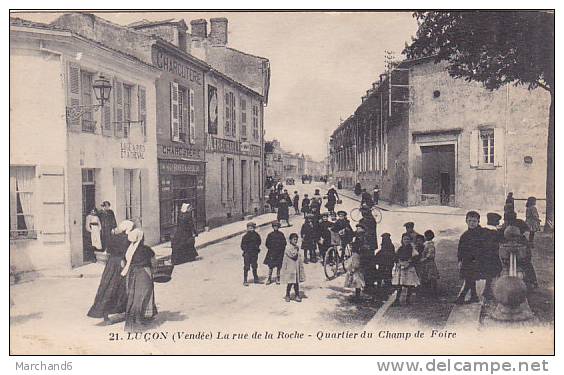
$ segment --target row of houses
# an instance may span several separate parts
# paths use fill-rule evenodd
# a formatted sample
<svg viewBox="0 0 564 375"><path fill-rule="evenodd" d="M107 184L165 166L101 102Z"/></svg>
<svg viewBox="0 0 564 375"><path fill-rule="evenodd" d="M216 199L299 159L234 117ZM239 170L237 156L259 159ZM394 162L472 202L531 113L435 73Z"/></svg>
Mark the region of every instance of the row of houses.
<svg viewBox="0 0 564 375"><path fill-rule="evenodd" d="M275 180L279 180L287 178L300 178L304 175L318 176L325 175L324 163L315 161L310 155L305 155L302 153L294 153L287 151L282 148L280 142L276 139L265 142L265 162L266 176Z"/></svg>
<svg viewBox="0 0 564 375"><path fill-rule="evenodd" d="M84 261L84 220L87 213L104 201L110 201L118 220L135 219L141 221L147 243L151 245L170 239L181 204L188 201L194 208L198 229L215 226L260 212L264 206L264 123L264 108L267 104L270 78L269 60L228 47L228 19L211 18L209 34L207 19L190 21L191 33L184 20L142 21L123 27L88 13L67 13L47 25L16 18L10 18L10 264L19 271L40 270L82 265ZM112 87L105 103L100 103L98 87L101 81Z"/></svg>
<svg viewBox="0 0 564 375"><path fill-rule="evenodd" d="M381 198L387 201L404 205L443 205L501 211L506 193L513 192L515 197L523 200L530 196L537 196L542 211L545 197L547 127L550 102L549 94L543 89L529 90L525 87L505 86L495 91L486 90L481 84L450 77L445 63L435 64L433 57L397 63L374 82L354 112L335 129L329 141L329 173L334 180L349 188L358 182L370 190L378 185L381 191Z"/></svg>

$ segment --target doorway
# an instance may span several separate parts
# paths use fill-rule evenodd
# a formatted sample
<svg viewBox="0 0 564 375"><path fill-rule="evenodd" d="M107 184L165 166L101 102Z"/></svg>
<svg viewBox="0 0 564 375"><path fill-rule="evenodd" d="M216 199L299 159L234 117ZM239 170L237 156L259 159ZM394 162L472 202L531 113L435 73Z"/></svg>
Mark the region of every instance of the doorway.
<svg viewBox="0 0 564 375"><path fill-rule="evenodd" d="M86 229L86 217L94 207L96 209L95 190L95 169L82 169L82 222L83 244L83 262L97 261L96 260L91 241L90 233Z"/></svg>
<svg viewBox="0 0 564 375"><path fill-rule="evenodd" d="M241 208L241 212L243 216L246 214L246 209L248 206L248 194L249 188L248 179L247 160L241 160L241 200L242 204Z"/></svg>
<svg viewBox="0 0 564 375"><path fill-rule="evenodd" d="M422 158L422 193L426 200L443 205L450 205L454 203L455 187L455 147L453 143L447 145L421 146Z"/></svg>

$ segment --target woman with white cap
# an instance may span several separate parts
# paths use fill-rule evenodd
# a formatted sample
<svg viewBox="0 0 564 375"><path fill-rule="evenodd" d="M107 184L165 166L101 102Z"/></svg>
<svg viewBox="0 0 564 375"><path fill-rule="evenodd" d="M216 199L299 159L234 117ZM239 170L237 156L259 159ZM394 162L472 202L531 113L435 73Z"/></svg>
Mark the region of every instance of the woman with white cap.
<svg viewBox="0 0 564 375"><path fill-rule="evenodd" d="M127 303L125 313L125 330L129 332L137 332L145 329L145 324L149 321L157 314L157 310L154 297L154 286L151 267L151 261L155 254L151 248L144 245L143 232L139 229L134 229L128 233L128 238L131 243L126 252L125 257L125 266L120 274L126 278L127 298Z"/></svg>
<svg viewBox="0 0 564 375"><path fill-rule="evenodd" d="M127 298L125 281L124 277L120 274L122 270L122 263L125 254L130 244L128 237L129 232L134 228L134 222L127 220L123 220L117 227L109 238L108 247L109 257L103 272L94 302L87 315L93 318L104 318L105 322L110 322L109 315L112 314L124 313L126 308Z"/></svg>
<svg viewBox="0 0 564 375"><path fill-rule="evenodd" d="M177 227L171 242L172 250L171 260L174 265L178 265L195 260L198 254L195 248L195 238L197 235L193 219L193 209L191 205L187 203L183 203L180 210Z"/></svg>

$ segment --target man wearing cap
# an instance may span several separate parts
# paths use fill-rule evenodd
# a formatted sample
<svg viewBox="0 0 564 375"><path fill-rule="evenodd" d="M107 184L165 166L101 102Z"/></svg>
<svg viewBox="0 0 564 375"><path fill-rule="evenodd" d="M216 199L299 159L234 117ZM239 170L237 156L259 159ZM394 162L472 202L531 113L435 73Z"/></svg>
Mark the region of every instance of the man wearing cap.
<svg viewBox="0 0 564 375"><path fill-rule="evenodd" d="M322 263L324 263L324 259L326 252L331 245L331 234L330 230L334 223L329 220L329 213L325 212L322 215L322 220L319 225L319 238L318 243L319 251Z"/></svg>
<svg viewBox="0 0 564 375"><path fill-rule="evenodd" d="M333 232L338 233L341 239L341 257L344 257L344 252L346 245L352 241L353 237L353 230L347 217L347 213L341 210L337 212L338 218L334 224L331 229Z"/></svg>
<svg viewBox="0 0 564 375"><path fill-rule="evenodd" d="M493 292L492 288L493 280L498 277L502 269L501 262L499 256L499 245L503 238L503 232L499 231L498 229L502 216L496 213L487 213L487 224L484 228L484 234L486 237L484 244L483 253L479 256L478 260L480 271L480 279L486 280L483 296L485 300L491 300L493 297Z"/></svg>
<svg viewBox="0 0 564 375"><path fill-rule="evenodd" d="M268 250L263 263L269 267L269 272L268 279L266 283L269 286L272 282L272 277L273 269L277 268L277 275L276 284L280 284L280 271L282 264L284 253L287 243L284 233L279 230L281 225L278 221L274 221L272 224L273 231L268 234L265 244Z"/></svg>
<svg viewBox="0 0 564 375"><path fill-rule="evenodd" d="M248 271L252 268L253 275L254 279L254 283L259 283L259 279L257 271L258 265L258 255L260 251L261 239L259 234L255 232L256 224L253 222L249 222L246 227L247 231L242 238L241 243L241 248L243 252L242 256L244 260L244 280L243 285L248 287L248 283L247 279Z"/></svg>
<svg viewBox="0 0 564 375"><path fill-rule="evenodd" d="M301 247L304 251L304 263L310 263L308 262L317 263L316 248L317 239L316 232L316 226L314 222L314 216L311 214L306 216L306 220L301 228L300 233L302 240L302 245ZM308 252L309 254L309 261L308 258Z"/></svg>
<svg viewBox="0 0 564 375"><path fill-rule="evenodd" d="M375 251L378 247L377 238L377 224L369 207L365 207L359 211L361 211L362 217L358 222L364 227L364 233L363 233L365 245L362 249L363 251L360 253L361 269L364 275L367 287L373 287L375 279L375 268L374 257Z"/></svg>

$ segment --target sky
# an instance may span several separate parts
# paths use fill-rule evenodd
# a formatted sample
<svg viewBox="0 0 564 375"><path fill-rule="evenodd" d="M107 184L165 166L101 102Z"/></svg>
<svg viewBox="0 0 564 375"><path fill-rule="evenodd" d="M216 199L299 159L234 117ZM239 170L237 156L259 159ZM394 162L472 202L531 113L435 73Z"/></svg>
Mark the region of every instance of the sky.
<svg viewBox="0 0 564 375"><path fill-rule="evenodd" d="M278 139L285 150L307 154L319 161L326 156L328 139L341 120L350 116L361 102L361 98L384 70L384 50L393 50L398 57L405 45L416 34L417 24L410 12L288 12L284 13L268 12L154 12L150 13L142 12L116 13L94 13L117 24L125 25L141 19L156 20L171 18L183 18L188 25L190 20L199 18L228 17L228 46L249 53L268 58L271 66L271 81L268 105L265 109L264 126L267 140ZM16 15L22 18L42 22L50 22L59 15L54 13L33 14L27 13Z"/></svg>

